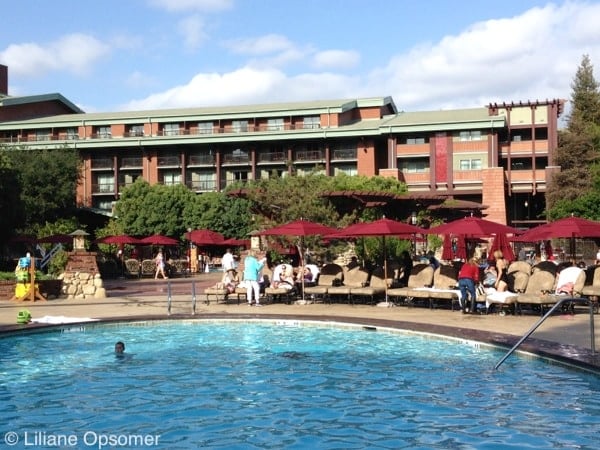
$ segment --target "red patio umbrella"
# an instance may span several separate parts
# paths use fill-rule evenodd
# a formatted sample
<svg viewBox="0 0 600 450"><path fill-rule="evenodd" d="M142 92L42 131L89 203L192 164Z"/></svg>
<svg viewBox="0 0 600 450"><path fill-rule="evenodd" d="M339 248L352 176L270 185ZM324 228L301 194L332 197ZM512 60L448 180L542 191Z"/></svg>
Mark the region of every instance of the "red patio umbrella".
<svg viewBox="0 0 600 450"><path fill-rule="evenodd" d="M258 235L285 236L296 236L300 237L300 241L299 245L300 251L300 260L301 266L304 266L304 255L303 251L304 247L304 237L309 236L322 236L336 232L336 229L314 222L309 221L301 218L301 219L294 221L259 232ZM302 277L302 296L304 301L304 277Z"/></svg>
<svg viewBox="0 0 600 450"><path fill-rule="evenodd" d="M246 248L250 247L250 240L248 239L242 239L230 238L225 240L219 245L235 247L242 247Z"/></svg>
<svg viewBox="0 0 600 450"><path fill-rule="evenodd" d="M180 242L176 239L166 236L158 234L156 234L140 239L140 243L148 245L170 246L179 245Z"/></svg>
<svg viewBox="0 0 600 450"><path fill-rule="evenodd" d="M451 260L454 258L454 254L452 246L452 238L450 234L445 234L442 249L441 259L444 260Z"/></svg>
<svg viewBox="0 0 600 450"><path fill-rule="evenodd" d="M571 257L575 257L575 239L580 238L596 238L600 237L600 222L594 221L587 219L572 216L564 218L535 227L522 234L517 240L521 242L532 242L543 241L555 238L570 238L570 247Z"/></svg>
<svg viewBox="0 0 600 450"><path fill-rule="evenodd" d="M216 245L221 245L225 240L224 236L220 233L211 230L205 229L199 229L186 233L186 238L190 241L199 246Z"/></svg>
<svg viewBox="0 0 600 450"><path fill-rule="evenodd" d="M365 237L369 236L382 238L382 242L384 254L384 278L387 278L388 273L387 266L387 259L385 241L385 236L409 236L419 234L423 234L425 230L419 227L385 218L373 222L353 224L335 233L325 236L329 238L358 237ZM386 281L385 304L389 305L387 290L388 286Z"/></svg>
<svg viewBox="0 0 600 450"><path fill-rule="evenodd" d="M118 235L108 236L101 238L96 239L94 242L96 243L116 245L137 245L141 244L140 239L124 234L122 235Z"/></svg>
<svg viewBox="0 0 600 450"><path fill-rule="evenodd" d="M515 228L495 222L480 218L474 217L466 217L431 228L426 231L429 234L449 234L469 236L489 236L500 233L507 234L517 234L521 231Z"/></svg>
<svg viewBox="0 0 600 450"><path fill-rule="evenodd" d="M511 261L515 261L515 257L514 252L506 235L501 233L495 235L493 242L488 255L488 260L494 260L493 255L496 250L500 250L506 260Z"/></svg>
<svg viewBox="0 0 600 450"><path fill-rule="evenodd" d="M73 236L72 236L68 234L55 234L47 236L37 239L37 243L64 244L71 243L73 240Z"/></svg>

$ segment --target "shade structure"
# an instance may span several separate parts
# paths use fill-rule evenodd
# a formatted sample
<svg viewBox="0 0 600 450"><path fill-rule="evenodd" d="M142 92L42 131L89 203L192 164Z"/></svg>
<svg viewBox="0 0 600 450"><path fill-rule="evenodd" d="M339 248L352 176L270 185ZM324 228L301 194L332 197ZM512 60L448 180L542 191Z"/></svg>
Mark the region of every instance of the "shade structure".
<svg viewBox="0 0 600 450"><path fill-rule="evenodd" d="M590 238L596 238L600 237L600 222L572 216L538 226L531 229L519 236L517 240L521 242L535 242L547 240L554 238L570 238L570 249L571 257L575 258L575 239Z"/></svg>
<svg viewBox="0 0 600 450"><path fill-rule="evenodd" d="M47 236L37 239L38 244L39 243L59 244L65 244L70 243L73 241L73 237L71 235L67 234L55 234Z"/></svg>
<svg viewBox="0 0 600 450"><path fill-rule="evenodd" d="M300 250L300 261L302 267L305 264L303 251L304 247L304 237L309 236L322 236L336 232L336 229L314 222L303 219L294 221L259 232L258 235L285 236L295 236L300 237L300 242L299 246ZM302 287L302 300L304 300L304 277L301 277Z"/></svg>
<svg viewBox="0 0 600 450"><path fill-rule="evenodd" d="M506 225L480 218L474 217L466 217L431 228L427 230L427 234L449 234L469 236L490 236L496 234L517 234L521 231L517 229Z"/></svg>
<svg viewBox="0 0 600 450"><path fill-rule="evenodd" d="M298 220L281 225L259 232L258 235L269 235L292 236L305 236L326 235L337 232L336 229L317 223L303 219Z"/></svg>
<svg viewBox="0 0 600 450"><path fill-rule="evenodd" d="M220 245L225 241L224 236L220 233L211 230L205 229L199 229L186 233L186 238L190 241L199 246Z"/></svg>
<svg viewBox="0 0 600 450"><path fill-rule="evenodd" d="M103 244L122 245L137 245L141 244L140 239L124 234L122 235L118 235L108 236L101 238L95 240L94 242Z"/></svg>
<svg viewBox="0 0 600 450"><path fill-rule="evenodd" d="M170 237L158 234L156 234L140 239L140 243L147 245L155 245L172 246L180 244L178 240Z"/></svg>
<svg viewBox="0 0 600 450"><path fill-rule="evenodd" d="M555 238L593 238L600 237L600 222L590 220L576 217L567 217L556 221L547 223L533 228L520 235L518 240L522 242L533 242Z"/></svg>
<svg viewBox="0 0 600 450"><path fill-rule="evenodd" d="M230 238L225 240L219 245L235 247L242 247L246 248L250 247L250 240L248 239L242 239Z"/></svg>
<svg viewBox="0 0 600 450"><path fill-rule="evenodd" d="M425 230L419 227L411 225L401 222L385 218L372 222L368 222L353 224L335 233L325 236L329 238L360 237L382 237L384 261L384 278L387 279L388 272L387 265L387 259L385 241L386 236L406 237L418 234L423 234ZM388 285L386 280L385 287L385 304L389 306L388 293Z"/></svg>
<svg viewBox="0 0 600 450"><path fill-rule="evenodd" d="M452 246L452 238L450 234L445 234L444 237L442 249L441 259L444 260L452 260L454 257L454 252Z"/></svg>
<svg viewBox="0 0 600 450"><path fill-rule="evenodd" d="M497 233L494 238L489 252L488 259L491 260L493 259L493 255L496 250L500 250L502 253L504 258L509 261L515 261L515 257L514 252L506 235L502 233Z"/></svg>

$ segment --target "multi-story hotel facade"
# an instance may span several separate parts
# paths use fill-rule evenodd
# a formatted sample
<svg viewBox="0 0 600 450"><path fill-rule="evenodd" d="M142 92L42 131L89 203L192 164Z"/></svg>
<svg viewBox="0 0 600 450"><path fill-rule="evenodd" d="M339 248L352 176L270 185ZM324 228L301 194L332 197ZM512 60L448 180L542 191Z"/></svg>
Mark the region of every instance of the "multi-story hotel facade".
<svg viewBox="0 0 600 450"><path fill-rule="evenodd" d="M110 212L122 189L141 177L151 183L182 184L199 194L222 190L233 182L259 179L274 176L302 175L315 170L331 176L338 174L393 177L405 183L410 194L473 201L487 206L484 212L488 219L517 226L536 223L545 207L545 189L553 173L560 170L555 164L559 118L563 110L564 100L525 101L489 104L478 108L415 112L399 111L391 97L384 97L238 106L93 113L85 113L60 94L14 97L7 95L7 68L0 65L0 142L8 146L51 149L66 146L77 148L83 162L81 183L76 194L79 205Z"/></svg>

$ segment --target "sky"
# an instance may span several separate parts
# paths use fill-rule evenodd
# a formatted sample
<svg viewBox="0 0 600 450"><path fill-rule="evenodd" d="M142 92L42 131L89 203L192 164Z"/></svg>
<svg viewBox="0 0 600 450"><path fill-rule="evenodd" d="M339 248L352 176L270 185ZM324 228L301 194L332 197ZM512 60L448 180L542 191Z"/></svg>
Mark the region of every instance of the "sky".
<svg viewBox="0 0 600 450"><path fill-rule="evenodd" d="M9 94L14 96L59 93L87 112L105 112L236 105L391 96L399 112L481 107L493 102L531 101L571 97L571 84L584 54L589 55L594 68L600 67L600 1L482 0L301 0L105 0L101 2L74 0L3 0L3 19L0 29L0 63L9 66Z"/></svg>

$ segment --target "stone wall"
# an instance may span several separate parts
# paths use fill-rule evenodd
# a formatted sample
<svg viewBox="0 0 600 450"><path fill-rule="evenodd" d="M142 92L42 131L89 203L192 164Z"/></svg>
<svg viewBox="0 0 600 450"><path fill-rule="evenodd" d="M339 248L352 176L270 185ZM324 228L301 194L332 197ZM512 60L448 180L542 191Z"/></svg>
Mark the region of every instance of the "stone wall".
<svg viewBox="0 0 600 450"><path fill-rule="evenodd" d="M69 299L106 298L106 291L103 285L103 280L98 272L94 273L74 271L70 271L62 274L59 278L62 278L62 293Z"/></svg>

